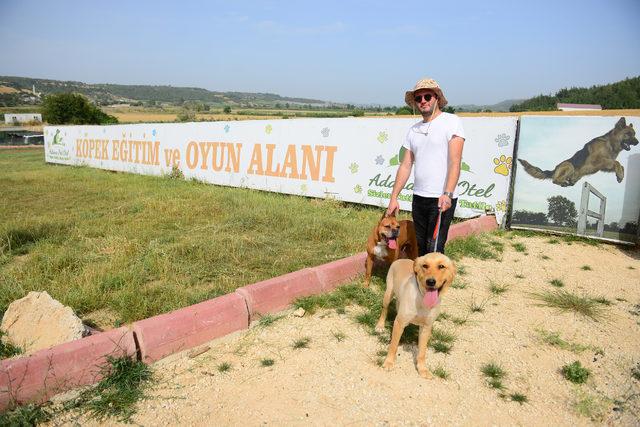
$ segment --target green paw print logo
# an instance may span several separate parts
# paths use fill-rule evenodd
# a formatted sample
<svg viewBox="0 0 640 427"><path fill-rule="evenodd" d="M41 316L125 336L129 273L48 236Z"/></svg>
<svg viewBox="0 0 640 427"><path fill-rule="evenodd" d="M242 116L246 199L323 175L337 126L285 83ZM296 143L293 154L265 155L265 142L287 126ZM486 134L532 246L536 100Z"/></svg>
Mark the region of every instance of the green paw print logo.
<svg viewBox="0 0 640 427"><path fill-rule="evenodd" d="M467 172L472 173L470 165L463 161L461 163L461 170Z"/></svg>
<svg viewBox="0 0 640 427"><path fill-rule="evenodd" d="M354 192L357 194L361 194L362 192L362 186L358 184L354 188Z"/></svg>
<svg viewBox="0 0 640 427"><path fill-rule="evenodd" d="M271 134L273 129L271 125L270 124L265 127L265 133L267 134Z"/></svg>
<svg viewBox="0 0 640 427"><path fill-rule="evenodd" d="M383 131L382 131L378 133L377 139L381 144L385 143L388 139L388 136L387 132Z"/></svg>
<svg viewBox="0 0 640 427"><path fill-rule="evenodd" d="M389 166L398 166L402 161L404 157L406 150L404 147L401 147L398 154L392 157L389 161Z"/></svg>
<svg viewBox="0 0 640 427"><path fill-rule="evenodd" d="M357 163L352 163L349 165L349 169L352 174L354 174L358 172L358 169L359 167Z"/></svg>
<svg viewBox="0 0 640 427"><path fill-rule="evenodd" d="M496 205L495 210L498 211L502 212L506 212L507 204L506 205L506 200L501 200L496 203Z"/></svg>
<svg viewBox="0 0 640 427"><path fill-rule="evenodd" d="M504 176L508 176L512 165L512 157L508 157L502 154L499 158L494 158L493 161L496 166L494 169L495 174L496 173Z"/></svg>

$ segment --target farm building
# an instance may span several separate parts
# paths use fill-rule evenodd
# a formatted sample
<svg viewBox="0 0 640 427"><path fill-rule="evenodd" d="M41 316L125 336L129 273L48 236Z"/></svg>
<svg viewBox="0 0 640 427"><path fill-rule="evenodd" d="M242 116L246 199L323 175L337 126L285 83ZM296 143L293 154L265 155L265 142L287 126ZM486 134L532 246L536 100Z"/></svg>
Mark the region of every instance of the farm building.
<svg viewBox="0 0 640 427"><path fill-rule="evenodd" d="M4 114L5 119L5 123L10 124L22 123L33 122L42 122L42 118L41 114L37 113L30 113L18 114L10 113L8 114Z"/></svg>
<svg viewBox="0 0 640 427"><path fill-rule="evenodd" d="M598 110L602 110L601 105L593 104L579 104L561 103L557 103L557 109L561 111L579 111Z"/></svg>

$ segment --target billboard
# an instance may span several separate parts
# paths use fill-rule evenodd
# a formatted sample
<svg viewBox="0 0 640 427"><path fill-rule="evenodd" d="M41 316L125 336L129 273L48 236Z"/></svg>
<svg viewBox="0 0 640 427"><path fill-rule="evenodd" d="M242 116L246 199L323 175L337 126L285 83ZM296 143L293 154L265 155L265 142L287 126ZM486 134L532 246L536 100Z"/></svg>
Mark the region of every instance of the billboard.
<svg viewBox="0 0 640 427"><path fill-rule="evenodd" d="M330 197L344 201L386 207L402 153L401 148L407 131L419 118L364 118L275 120L148 124L97 126L45 126L45 150L47 162L78 165L139 174L164 175L178 169L186 179L195 179L219 185L241 187L321 198ZM467 138L464 149L456 217L473 217L488 210L496 212L499 222L505 213L516 127L516 117L495 118L462 118ZM413 176L400 195L402 209L411 210Z"/></svg>
<svg viewBox="0 0 640 427"><path fill-rule="evenodd" d="M639 117L522 116L521 121L517 156L518 162L515 177L511 225L515 228L536 228L626 242L637 242L640 207L640 148L636 134L640 121Z"/></svg>

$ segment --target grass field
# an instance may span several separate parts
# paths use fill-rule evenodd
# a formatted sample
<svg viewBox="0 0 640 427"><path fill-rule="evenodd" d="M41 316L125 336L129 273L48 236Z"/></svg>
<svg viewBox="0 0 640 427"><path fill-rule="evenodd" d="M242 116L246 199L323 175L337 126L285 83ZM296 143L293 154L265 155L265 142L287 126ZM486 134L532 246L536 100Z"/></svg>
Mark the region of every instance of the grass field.
<svg viewBox="0 0 640 427"><path fill-rule="evenodd" d="M5 150L0 153L0 219L0 314L4 313L8 304L32 290L45 290L85 318L98 311L116 324L140 319L228 293L238 287L307 267L318 265L363 251L368 233L380 214L380 209L287 195L203 184L197 182L110 172L96 169L45 164L43 150Z"/></svg>

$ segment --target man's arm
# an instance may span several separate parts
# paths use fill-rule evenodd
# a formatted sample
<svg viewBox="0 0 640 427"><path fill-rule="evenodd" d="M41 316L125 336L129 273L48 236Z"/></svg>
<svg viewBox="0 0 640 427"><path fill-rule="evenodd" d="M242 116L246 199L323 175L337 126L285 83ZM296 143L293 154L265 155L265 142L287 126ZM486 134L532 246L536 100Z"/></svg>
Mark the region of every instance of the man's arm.
<svg viewBox="0 0 640 427"><path fill-rule="evenodd" d="M387 215L394 214L399 208L399 204L397 199L401 191L404 187L410 175L414 160L414 155L410 150L406 150L402 161L397 170L395 181L386 214Z"/></svg>
<svg viewBox="0 0 640 427"><path fill-rule="evenodd" d="M464 143L464 139L458 136L454 136L448 143L448 154L447 177L444 191L453 193L458 182L460 174L461 160ZM438 205L442 212L448 209L451 205L451 199L444 194L439 197Z"/></svg>

